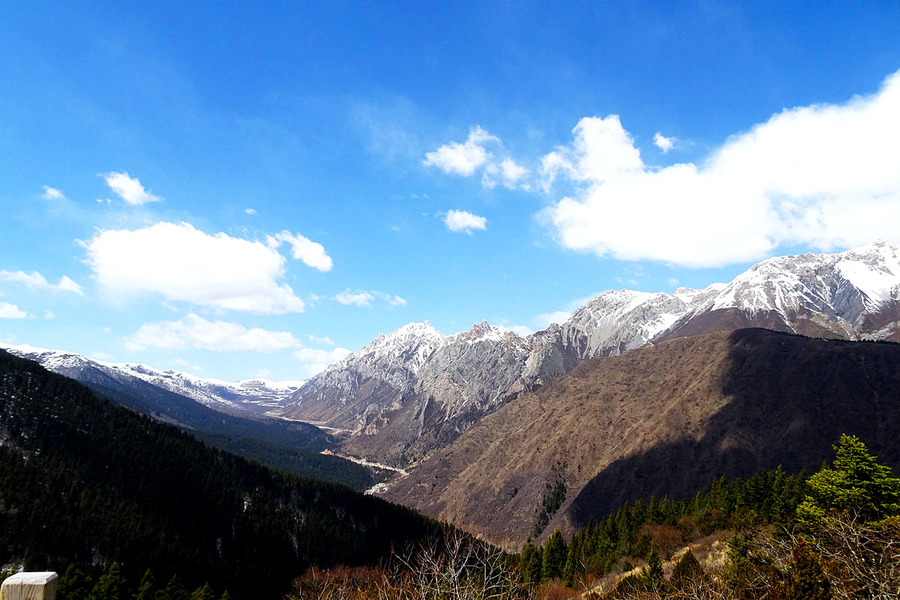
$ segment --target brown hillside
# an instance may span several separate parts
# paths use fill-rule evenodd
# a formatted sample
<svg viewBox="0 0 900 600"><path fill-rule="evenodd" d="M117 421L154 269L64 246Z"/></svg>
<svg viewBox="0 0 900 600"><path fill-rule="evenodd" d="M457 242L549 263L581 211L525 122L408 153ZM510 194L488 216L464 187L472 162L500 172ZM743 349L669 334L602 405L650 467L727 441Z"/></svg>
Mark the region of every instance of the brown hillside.
<svg viewBox="0 0 900 600"><path fill-rule="evenodd" d="M615 357L591 359L532 394L524 395L478 422L455 442L435 454L388 490L387 498L414 507L511 548L518 548L531 536L548 484L562 478L569 489L565 501L544 530L544 537L556 528L568 531L602 515L624 501L653 494L688 498L718 475L743 476L781 464L789 471L817 469L832 453L831 444L844 432L859 435L886 464L900 466L900 344L813 339L758 329L671 340Z"/></svg>

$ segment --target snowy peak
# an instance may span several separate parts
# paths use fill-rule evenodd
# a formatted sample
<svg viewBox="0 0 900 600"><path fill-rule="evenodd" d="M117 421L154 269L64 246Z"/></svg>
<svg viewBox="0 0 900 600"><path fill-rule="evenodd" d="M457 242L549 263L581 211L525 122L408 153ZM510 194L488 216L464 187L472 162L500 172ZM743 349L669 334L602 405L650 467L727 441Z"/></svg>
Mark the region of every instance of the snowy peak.
<svg viewBox="0 0 900 600"><path fill-rule="evenodd" d="M358 354L349 356L336 365L332 366L329 370L339 365L346 365L362 361L367 361L380 364L389 364L402 365L413 372L417 371L434 351L446 342L448 338L432 327L429 321L419 323L409 323L388 334L381 334L361 350Z"/></svg>
<svg viewBox="0 0 900 600"><path fill-rule="evenodd" d="M299 382L276 383L255 380L253 385L246 385L246 382L232 383L214 379L203 378L190 374L172 370L161 371L142 364L96 361L74 353L22 345L17 346L0 344L0 348L20 357L36 361L48 370L77 379L81 372L93 369L117 379L134 378L170 392L189 398L216 410L231 412L241 412L247 409L242 404L272 404L286 399L301 386Z"/></svg>
<svg viewBox="0 0 900 600"><path fill-rule="evenodd" d="M499 342L506 336L514 333L495 326L491 326L485 319L474 325L468 330L459 333L452 337L458 342L473 343L481 341L494 341Z"/></svg>
<svg viewBox="0 0 900 600"><path fill-rule="evenodd" d="M885 242L877 242L870 245L834 254L806 254L772 258L755 265L737 277L720 292L706 303L697 307L696 312L734 308L753 314L775 311L788 321L803 309L845 321L851 328L857 326L866 314L877 312L885 303L900 300L900 246Z"/></svg>
<svg viewBox="0 0 900 600"><path fill-rule="evenodd" d="M639 292L631 290L609 291L600 294L574 312L571 318L559 327L566 346L574 349L579 360L604 355L615 355L643 345L672 325L693 307L685 299L698 297L702 291L682 289L676 294Z"/></svg>
<svg viewBox="0 0 900 600"><path fill-rule="evenodd" d="M900 300L900 245L880 241L839 254L836 268L843 278L849 282L865 296L870 309L876 309L887 302Z"/></svg>

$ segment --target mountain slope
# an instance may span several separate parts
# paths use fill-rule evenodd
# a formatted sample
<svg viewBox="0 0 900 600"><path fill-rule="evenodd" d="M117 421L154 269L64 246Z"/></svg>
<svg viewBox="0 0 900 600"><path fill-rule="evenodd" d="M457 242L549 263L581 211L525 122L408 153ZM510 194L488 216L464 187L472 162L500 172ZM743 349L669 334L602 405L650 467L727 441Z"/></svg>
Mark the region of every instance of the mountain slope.
<svg viewBox="0 0 900 600"><path fill-rule="evenodd" d="M755 327L829 338L900 340L900 245L878 242L864 247L836 254L810 254L774 258L756 265L727 284L714 284L702 290L680 289L672 294L624 290L604 292L574 312L568 320L525 338L483 322L457 335L443 336L427 323L407 325L390 334L380 336L364 349L314 377L282 404L283 415L346 430L342 451L393 465L412 465L454 440L482 417L525 392L532 391L591 357L618 355L644 345L678 337Z"/></svg>
<svg viewBox="0 0 900 600"><path fill-rule="evenodd" d="M24 345L15 346L0 343L0 348L24 358L37 361L49 370L77 379L84 371L96 371L123 382L129 382L137 379L159 388L193 400L216 411L246 417L248 412L259 413L287 398L301 386L303 382L273 382L261 379L253 379L232 383L219 380L198 377L190 374L171 370L159 370L142 364L124 363L113 363L94 360L69 352L40 348ZM91 377L83 376L86 381Z"/></svg>
<svg viewBox="0 0 900 600"><path fill-rule="evenodd" d="M869 342L826 341L756 329L675 339L619 356L591 359L555 380L488 415L450 445L438 451L387 490L386 497L450 521L494 542L516 549L533 534L551 490L565 486L565 499L541 532L545 535L558 527L570 531L600 517L626 500L656 496L688 497L717 476L746 476L781 464L788 470L815 470L831 453L831 445L844 432L859 435L885 463L900 467L900 345Z"/></svg>
<svg viewBox="0 0 900 600"><path fill-rule="evenodd" d="M320 565L373 563L407 541L419 541L437 529L412 511L330 484L281 475L224 452L212 450L177 429L112 405L73 380L48 372L35 363L0 352L0 561L24 561L25 569L63 571L71 561L86 567L117 560L133 579L150 566L163 581L175 573L191 587L213 580L239 598L279 598L291 579L312 563Z"/></svg>
<svg viewBox="0 0 900 600"><path fill-rule="evenodd" d="M94 361L73 353L18 346L3 346L5 350L20 357L35 361L51 371L76 380L117 403L154 417L189 429L259 439L294 448L303 448L318 451L326 447L330 442L328 435L320 429L305 423L293 423L278 419L261 417L241 410L235 405L225 406L224 402L209 402L214 406L228 408L227 413L212 409L193 398L170 390L175 385L161 385L160 380L171 382L174 378L142 365L118 365ZM188 376L180 374L179 380L188 381Z"/></svg>
<svg viewBox="0 0 900 600"><path fill-rule="evenodd" d="M235 388L254 385L253 381L235 385L203 379L172 371L160 371L141 365L105 363L91 360L73 353L22 346L4 346L9 353L38 362L50 370L75 379L114 402L155 418L184 428L208 444L269 466L299 475L343 484L360 491L370 488L383 478L386 473L331 455L320 454L322 450L333 445L332 437L313 425L252 414L221 398ZM265 395L277 385L257 382L255 402L268 402ZM221 399L203 404L193 399L204 394ZM191 391L191 398L171 390ZM227 409L221 412L210 407Z"/></svg>

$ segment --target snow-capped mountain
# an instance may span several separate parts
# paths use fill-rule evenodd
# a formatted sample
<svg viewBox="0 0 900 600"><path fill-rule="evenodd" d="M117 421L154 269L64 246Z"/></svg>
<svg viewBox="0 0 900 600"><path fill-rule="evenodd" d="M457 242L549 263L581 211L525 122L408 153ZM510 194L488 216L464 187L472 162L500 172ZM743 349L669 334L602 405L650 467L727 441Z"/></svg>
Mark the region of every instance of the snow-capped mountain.
<svg viewBox="0 0 900 600"><path fill-rule="evenodd" d="M898 339L898 321L900 317L900 245L879 241L869 245L835 254L807 254L772 258L753 266L715 294L698 303L667 331L662 333L657 339L751 326L756 326L820 337L834 337L846 339Z"/></svg>
<svg viewBox="0 0 900 600"><path fill-rule="evenodd" d="M0 348L20 357L36 361L49 370L89 384L105 377L125 385L132 379L143 381L153 386L188 398L215 410L235 414L246 414L246 411L261 412L284 401L301 386L303 382L271 382L260 379L241 381L234 383L201 377L172 370L158 370L142 364L126 363L112 363L89 359L78 354L23 345L16 346L0 344Z"/></svg>
<svg viewBox="0 0 900 600"><path fill-rule="evenodd" d="M667 338L749 327L761 327L813 336L849 339L886 339L900 341L900 245L879 242L837 254L808 254L773 258L757 264L727 284L714 284L701 290L682 288L671 294L624 290L603 292L575 311L567 321L526 337L481 322L468 331L444 336L427 323L413 323L375 339L372 343L308 381L284 405L283 414L343 429L349 434L343 445L350 452L392 464L410 464L451 441L475 421L523 392L530 391L592 357L614 355Z"/></svg>
<svg viewBox="0 0 900 600"><path fill-rule="evenodd" d="M143 365L110 363L95 361L73 353L22 346L4 346L0 348L25 359L33 360L47 369L76 380L117 404L218 441L251 438L297 449L319 451L331 444L331 438L325 431L308 424L265 416L266 406L276 403L297 389L293 384L271 384L263 381L251 380L234 384L201 378L173 371L159 371ZM253 459L260 459L241 442L234 448L240 453L248 451Z"/></svg>

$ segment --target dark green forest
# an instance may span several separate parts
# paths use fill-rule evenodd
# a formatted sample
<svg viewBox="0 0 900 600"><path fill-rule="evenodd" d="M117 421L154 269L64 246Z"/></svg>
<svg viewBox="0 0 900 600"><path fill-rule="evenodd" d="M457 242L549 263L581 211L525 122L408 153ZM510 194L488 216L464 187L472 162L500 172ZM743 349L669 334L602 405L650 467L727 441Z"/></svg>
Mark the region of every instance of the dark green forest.
<svg viewBox="0 0 900 600"><path fill-rule="evenodd" d="M207 444L261 463L266 466L298 475L346 485L358 491L365 491L390 474L362 466L340 457L321 455L320 451L332 444L333 440L326 432L310 424L257 416L237 416L216 411L192 399L158 387L136 378L130 378L124 382L101 370L90 368L69 374L100 395L118 404L161 420L177 423Z"/></svg>
<svg viewBox="0 0 900 600"><path fill-rule="evenodd" d="M391 471L374 467L367 467L337 456L324 454L304 448L296 448L256 438L203 431L193 431L193 435L207 444L226 451L258 462L268 467L305 477L342 484L361 492L390 477Z"/></svg>
<svg viewBox="0 0 900 600"><path fill-rule="evenodd" d="M108 570L114 561L127 579L138 582L149 568L160 583L177 576L187 590L211 581L238 599L279 598L290 581L310 565L373 564L396 548L440 534L437 525L412 511L350 490L343 486L278 473L202 443L182 431L108 402L73 380L50 373L38 365L0 351L0 561L23 564L27 570L54 570L63 574L71 564L94 577Z"/></svg>
<svg viewBox="0 0 900 600"><path fill-rule="evenodd" d="M567 543L556 531L541 548L530 544L522 550L520 571L526 583L534 583L561 578L571 586L586 575L600 576L623 566L630 557L644 557L655 551L666 559L676 550L694 540L720 530L741 530L767 524L783 524L793 520L798 506L807 492L807 474L787 474L779 468L744 479L727 480L723 477L713 481L708 491L698 493L690 501L673 501L664 497L627 503L605 518L582 529Z"/></svg>

